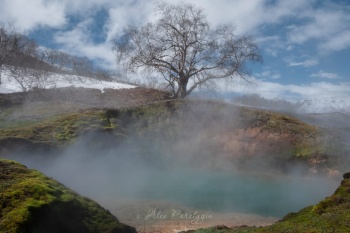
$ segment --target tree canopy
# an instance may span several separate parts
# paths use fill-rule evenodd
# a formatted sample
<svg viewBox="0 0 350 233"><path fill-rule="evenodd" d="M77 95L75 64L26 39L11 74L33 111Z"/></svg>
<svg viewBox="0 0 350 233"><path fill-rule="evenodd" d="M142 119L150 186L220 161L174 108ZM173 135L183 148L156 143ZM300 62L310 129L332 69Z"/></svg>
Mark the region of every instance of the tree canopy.
<svg viewBox="0 0 350 233"><path fill-rule="evenodd" d="M116 56L117 63L128 72L147 71L165 79L172 93L174 98L183 98L190 94L193 90L211 80L234 78L245 78L248 73L246 69L246 63L250 61L260 62L262 59L258 47L249 36L239 36L234 33L234 28L232 24L219 25L212 29L202 9L196 7L190 4L169 4L161 2L156 5L156 10L155 15L157 19L153 22L150 22L141 27L129 26L124 29L124 33L115 39L113 49Z"/></svg>

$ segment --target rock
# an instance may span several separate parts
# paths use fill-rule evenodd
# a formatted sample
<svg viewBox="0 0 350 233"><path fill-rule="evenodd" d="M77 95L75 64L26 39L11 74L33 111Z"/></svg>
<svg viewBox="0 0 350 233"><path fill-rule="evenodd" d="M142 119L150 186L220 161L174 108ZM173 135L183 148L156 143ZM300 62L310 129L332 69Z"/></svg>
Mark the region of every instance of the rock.
<svg viewBox="0 0 350 233"><path fill-rule="evenodd" d="M66 233L95 233L99 232L110 233L136 233L136 229L130 226L120 223L118 219L97 203L88 198L81 196L63 185L39 172L28 168L14 161L0 159L0 232L23 233L35 232Z"/></svg>
<svg viewBox="0 0 350 233"><path fill-rule="evenodd" d="M346 172L348 173L344 173L343 176L344 179L350 179L350 172Z"/></svg>

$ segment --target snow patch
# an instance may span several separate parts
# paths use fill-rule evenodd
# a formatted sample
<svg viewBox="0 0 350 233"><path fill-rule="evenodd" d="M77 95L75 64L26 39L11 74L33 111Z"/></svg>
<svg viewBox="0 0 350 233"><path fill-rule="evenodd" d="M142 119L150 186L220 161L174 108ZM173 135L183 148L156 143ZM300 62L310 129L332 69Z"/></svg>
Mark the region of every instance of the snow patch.
<svg viewBox="0 0 350 233"><path fill-rule="evenodd" d="M344 113L350 113L350 97L346 96L345 96L340 97L317 98L310 100L305 100L301 101L298 103L299 109L302 113L333 113L337 112Z"/></svg>
<svg viewBox="0 0 350 233"><path fill-rule="evenodd" d="M99 89L102 93L106 89L126 89L135 88L136 86L110 81L99 80L91 78L74 75L58 74L50 74L45 80L44 85L46 89L59 88L69 87L73 87L80 88L78 87L86 88ZM8 93L23 92L23 90L18 82L13 78L5 72L3 72L1 78L0 93Z"/></svg>

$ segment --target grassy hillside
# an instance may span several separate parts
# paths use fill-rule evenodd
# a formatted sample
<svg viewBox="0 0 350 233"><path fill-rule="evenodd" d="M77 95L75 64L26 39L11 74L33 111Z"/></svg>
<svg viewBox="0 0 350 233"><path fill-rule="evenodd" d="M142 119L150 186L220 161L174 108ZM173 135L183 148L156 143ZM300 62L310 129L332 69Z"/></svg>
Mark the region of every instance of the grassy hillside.
<svg viewBox="0 0 350 233"><path fill-rule="evenodd" d="M45 144L48 146L59 146L68 143L72 140L85 132L90 130L107 129L110 125L104 115L106 111L94 110L83 110L73 113L69 113L51 117L38 122L25 122L27 123L19 122L18 124L14 121L10 127L5 127L1 129L0 142L6 141L10 139L22 139L32 143Z"/></svg>
<svg viewBox="0 0 350 233"><path fill-rule="evenodd" d="M179 151L179 147L184 148L192 147L191 153L200 155L199 159L203 161L206 165L215 163L221 158L238 161L243 164L252 157L263 156L268 163L278 163L278 166L287 166L286 163L298 163L309 164L314 170L328 172L335 168L339 157L333 158L329 146L335 147L335 144L325 140L322 132L316 127L305 123L285 114L253 109L237 107L224 103L212 101L201 101L178 100L174 101L166 101L129 108L96 108L65 112L66 108L60 113L56 111L54 115L36 114L37 111L42 112L43 107L29 109L25 112L21 112L21 117L11 117L21 111L14 106L6 107L0 114L0 153L6 154L14 150L44 150L63 147L74 142L79 136L94 133L103 134L108 142L115 144L131 140L143 141L139 145L139 150L149 150L150 145L155 145L159 151L167 151L168 157L180 153L185 154L189 151ZM50 108L57 111L57 108L46 105L45 112L49 112ZM29 117L34 115L42 118Z"/></svg>
<svg viewBox="0 0 350 233"><path fill-rule="evenodd" d="M168 132L172 130L178 133L188 127L198 130L210 127L214 130L233 129L239 129L257 128L262 132L277 134L281 136L289 136L292 143L304 147L319 135L319 131L316 127L309 125L289 116L277 113L259 110L244 108L238 108L223 103L206 101L187 101L180 100L176 101L166 101L138 107L119 109L110 109L96 108L76 111L68 113L64 112L38 119L32 116L37 109L28 109L19 117L13 117L16 111L22 111L11 108L3 110L0 115L0 142L12 138L27 140L34 143L38 143L56 146L68 143L73 139L89 131L100 130L113 130L122 132L126 134L131 133L139 133L146 130L157 131L167 128ZM57 106L46 106L48 112ZM303 155L302 151L296 151L296 155ZM42 117L43 112L36 114Z"/></svg>
<svg viewBox="0 0 350 233"><path fill-rule="evenodd" d="M90 199L83 197L67 188L61 184L47 177L38 171L28 169L24 166L16 162L2 159L0 159L0 232L13 233L59 233L63 232L68 233L98 233L105 232L116 233L123 232L127 233L136 232L133 228L120 223L117 219L106 210Z"/></svg>
<svg viewBox="0 0 350 233"><path fill-rule="evenodd" d="M324 173L339 169L343 158L332 153L342 154L342 149L339 143L330 137L321 129L285 114L235 106L220 102L199 100L169 100L152 103L149 101L133 102L133 92L125 96L106 91L107 95L93 91L94 96L88 91L58 90L61 101L57 99L57 92L53 93L54 98L44 98L34 97L29 100L22 94L0 96L0 156L20 155L23 151L26 156L39 154L43 156L53 156L83 138L85 150L99 152L103 149L123 145L122 150L128 156L135 156L153 164L174 164L183 159L185 165L219 169L236 167L243 170L253 167L254 172L261 168L263 172L270 171L274 168L284 170L295 164L306 166L309 171ZM0 160L0 220L0 232L128 232L133 230L119 223L116 218L90 200L82 197L36 171L29 170L15 162ZM323 228L332 231L334 225L339 225L341 229L348 229L348 207L349 181L345 179L335 195L316 206L306 208L297 214L288 215L280 222L268 228L208 229L202 232L319 232ZM161 93L150 93L156 95L159 101ZM92 153L100 156L104 153ZM114 153L119 157L123 153ZM142 90L143 95L149 91Z"/></svg>
<svg viewBox="0 0 350 233"><path fill-rule="evenodd" d="M301 210L297 213L292 213L286 216L280 221L270 226L258 228L242 227L231 229L224 227L216 227L207 229L203 229L195 231L190 231L188 232L205 233L209 233L213 232L220 233L279 233L293 232L298 233L300 232L317 233L329 232L344 233L350 232L350 179L344 179L339 187L332 196L328 197L316 205L307 207Z"/></svg>

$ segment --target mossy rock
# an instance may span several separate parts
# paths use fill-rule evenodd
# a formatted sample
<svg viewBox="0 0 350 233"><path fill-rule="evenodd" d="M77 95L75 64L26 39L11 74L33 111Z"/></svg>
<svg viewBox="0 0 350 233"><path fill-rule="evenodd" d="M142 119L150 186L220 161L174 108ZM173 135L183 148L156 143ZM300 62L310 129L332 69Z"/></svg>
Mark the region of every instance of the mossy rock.
<svg viewBox="0 0 350 233"><path fill-rule="evenodd" d="M343 174L343 178L346 179L350 179L350 172L347 172Z"/></svg>
<svg viewBox="0 0 350 233"><path fill-rule="evenodd" d="M72 191L56 181L47 177L38 171L28 169L24 166L16 162L8 160L0 159L0 232L7 233L59 233L63 232L68 233L99 233L103 232L114 233L129 233L136 232L134 228L123 224L107 210L103 208L95 202Z"/></svg>
<svg viewBox="0 0 350 233"><path fill-rule="evenodd" d="M0 128L0 152L5 148L13 144L21 146L23 145L27 148L32 149L39 146L42 148L52 149L72 143L78 137L88 132L104 130L109 130L114 127L110 123L108 118L105 117L105 111L101 110L87 110L83 111L79 111L75 113L64 114L38 122L32 124L28 124L23 126L21 125L9 128Z"/></svg>

